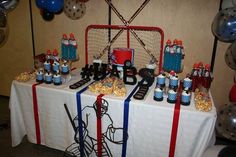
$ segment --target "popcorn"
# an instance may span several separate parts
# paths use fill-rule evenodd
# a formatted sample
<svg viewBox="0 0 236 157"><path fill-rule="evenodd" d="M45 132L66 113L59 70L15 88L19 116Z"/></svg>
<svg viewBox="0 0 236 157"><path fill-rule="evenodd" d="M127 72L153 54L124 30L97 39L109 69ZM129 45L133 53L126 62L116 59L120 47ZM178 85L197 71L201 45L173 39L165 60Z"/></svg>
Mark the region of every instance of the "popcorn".
<svg viewBox="0 0 236 157"><path fill-rule="evenodd" d="M194 95L195 105L196 109L200 111L207 112L211 111L212 109L212 103L208 93L203 92L199 92L201 91L197 88L195 91Z"/></svg>
<svg viewBox="0 0 236 157"><path fill-rule="evenodd" d="M114 94L116 96L125 96L126 94L126 89L122 79L120 79L113 77L110 77L106 78L100 81L95 82L89 86L89 90L92 92L96 93L107 94L105 95Z"/></svg>
<svg viewBox="0 0 236 157"><path fill-rule="evenodd" d="M25 72L21 73L15 77L15 81L16 80L20 82L25 82L29 80L35 79L36 75L36 72L34 71L32 72Z"/></svg>

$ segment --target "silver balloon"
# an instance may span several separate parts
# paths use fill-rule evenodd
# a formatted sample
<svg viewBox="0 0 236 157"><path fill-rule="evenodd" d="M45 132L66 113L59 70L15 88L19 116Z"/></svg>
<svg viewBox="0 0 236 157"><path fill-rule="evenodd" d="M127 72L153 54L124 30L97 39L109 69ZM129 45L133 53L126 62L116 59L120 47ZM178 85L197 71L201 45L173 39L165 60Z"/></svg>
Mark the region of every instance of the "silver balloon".
<svg viewBox="0 0 236 157"><path fill-rule="evenodd" d="M6 35L7 23L7 16L4 10L0 9L0 46L4 44L2 43L4 43L6 39Z"/></svg>
<svg viewBox="0 0 236 157"><path fill-rule="evenodd" d="M236 70L236 41L230 45L227 50L225 54L225 61L226 63L231 69Z"/></svg>
<svg viewBox="0 0 236 157"><path fill-rule="evenodd" d="M13 11L11 10L15 9L19 2L19 0L0 0L0 6L1 6L8 12Z"/></svg>
<svg viewBox="0 0 236 157"><path fill-rule="evenodd" d="M222 10L218 12L214 19L212 23L212 27L211 28L213 33L220 41L227 42L234 42L232 41L236 40L236 8L234 7L230 7L232 8L227 8Z"/></svg>
<svg viewBox="0 0 236 157"><path fill-rule="evenodd" d="M216 128L219 134L226 138L231 140L236 141L236 104L232 103L230 103L221 107L217 115L217 119Z"/></svg>
<svg viewBox="0 0 236 157"><path fill-rule="evenodd" d="M0 29L0 47L5 43L6 39L6 29Z"/></svg>
<svg viewBox="0 0 236 157"><path fill-rule="evenodd" d="M77 0L65 0L64 3L64 10L63 10L67 17L68 17L73 20L75 20L79 19L83 17L86 11L86 8L85 3L83 3Z"/></svg>
<svg viewBox="0 0 236 157"><path fill-rule="evenodd" d="M5 12L5 11L0 9L0 28L5 28L7 23L7 16Z"/></svg>

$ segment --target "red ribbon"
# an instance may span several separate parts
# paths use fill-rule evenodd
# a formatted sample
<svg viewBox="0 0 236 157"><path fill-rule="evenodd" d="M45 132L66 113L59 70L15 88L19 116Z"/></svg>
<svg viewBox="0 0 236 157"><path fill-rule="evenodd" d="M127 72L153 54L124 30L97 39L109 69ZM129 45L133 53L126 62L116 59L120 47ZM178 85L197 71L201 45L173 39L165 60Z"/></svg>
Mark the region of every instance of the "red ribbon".
<svg viewBox="0 0 236 157"><path fill-rule="evenodd" d="M37 99L36 86L42 83L35 83L37 84L33 84L32 87L33 104L34 116L35 123L36 139L37 144L41 144L40 129L39 119L38 110L38 104Z"/></svg>
<svg viewBox="0 0 236 157"><path fill-rule="evenodd" d="M169 157L174 157L175 152L176 142L178 130L179 118L180 113L180 109L181 103L180 105L181 93L180 95L181 91L181 88L179 88L178 91L179 94L178 95L177 100L175 104L173 119L172 126L171 138L170 142L169 153Z"/></svg>
<svg viewBox="0 0 236 157"><path fill-rule="evenodd" d="M102 106L102 98L104 95L105 94L101 94L97 96L97 145L98 153L98 157L102 157L102 120L101 122L102 116L101 110Z"/></svg>

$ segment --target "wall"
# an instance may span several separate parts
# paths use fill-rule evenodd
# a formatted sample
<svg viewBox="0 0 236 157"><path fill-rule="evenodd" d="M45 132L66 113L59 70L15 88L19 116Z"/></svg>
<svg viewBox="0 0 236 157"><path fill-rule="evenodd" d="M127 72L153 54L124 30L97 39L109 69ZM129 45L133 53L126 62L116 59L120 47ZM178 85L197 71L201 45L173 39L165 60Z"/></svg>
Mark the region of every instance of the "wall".
<svg viewBox="0 0 236 157"><path fill-rule="evenodd" d="M108 6L103 1L99 0L91 0L86 3L86 12L84 16L80 19L78 20L72 20L67 17L64 13L59 14L61 15L56 15L54 19L50 22L46 22L42 19L40 14L39 13L39 9L34 4L33 8L33 16L35 40L36 46L35 44L36 54L45 53L47 49L51 49L52 50L56 47L59 51L60 49L60 41L62 37L63 32L64 33L68 35L71 33L75 33L75 38L78 39L78 51L80 58L81 58L79 62L74 63L74 66L80 66L84 65L84 57L85 59L84 52L84 36L86 27L91 24L107 24L108 22Z"/></svg>
<svg viewBox="0 0 236 157"><path fill-rule="evenodd" d="M204 63L210 63L213 45L214 37L211 32L211 24L214 17L218 11L220 0L197 0L151 0L139 15L134 20L131 25L157 26L163 28L165 35L165 40L178 38L183 40L186 56L184 62L185 67L182 76L191 71L193 63L201 61ZM33 7L33 20L35 40L35 46L36 54L45 53L46 50L55 48L60 49L60 40L63 33L68 34L72 32L78 40L79 54L81 59L73 65L75 66L80 66L84 65L84 31L87 25L92 24L108 24L108 5L103 0L91 0L86 3L86 14L81 20L72 20L68 18L62 12L60 15L56 15L53 21L49 22L45 22L41 17L39 10L34 4ZM10 26L15 29L20 36L25 35L23 36L29 40L24 41L14 40L14 35L10 34L11 37L6 45L2 48L0 50L11 54L15 51L11 45L12 41L17 46L21 53L25 53L25 63L18 66L6 75L11 77L4 80L5 84L4 89L1 88L0 94L8 95L9 91L10 82L14 73L22 71L26 67L30 67L32 60L32 46L30 40L30 25L29 18L28 5L26 1L21 1L20 4L15 11L11 13L13 17L8 16L10 21L12 17L12 22ZM229 44L219 42L217 50L216 61L214 73L214 80L212 86L212 94L217 106L228 102L228 91L232 85L233 71L228 68L224 61L224 54ZM144 0L112 0L114 5L127 21L141 4L142 4ZM25 25L24 28L15 26L16 15L22 14L26 14L19 20L26 20L19 25ZM123 24L112 11L112 24ZM21 58L17 55L14 55L17 61ZM9 61L11 57L7 55ZM24 5L25 9L22 8Z"/></svg>
<svg viewBox="0 0 236 157"><path fill-rule="evenodd" d="M8 33L9 35L5 45L3 45L0 49L1 66L0 67L0 95L10 96L10 91L11 83L15 76L20 73L27 70L32 69L33 64L32 43L30 24L29 3L29 1L24 0L19 3L17 7L13 11L8 14L8 18L7 19L9 31Z"/></svg>

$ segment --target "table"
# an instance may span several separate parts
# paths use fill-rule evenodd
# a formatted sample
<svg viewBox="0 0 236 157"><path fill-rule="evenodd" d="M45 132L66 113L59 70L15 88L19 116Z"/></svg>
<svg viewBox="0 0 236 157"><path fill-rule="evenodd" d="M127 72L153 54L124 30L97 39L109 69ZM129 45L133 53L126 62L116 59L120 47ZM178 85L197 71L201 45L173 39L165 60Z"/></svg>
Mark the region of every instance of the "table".
<svg viewBox="0 0 236 157"><path fill-rule="evenodd" d="M209 112L201 112L196 110L192 98L190 106L181 106L179 116L176 143L171 144L173 127L173 117L176 112L175 108L175 104L168 104L165 96L162 102L153 101L153 90L155 85L153 85L143 101L136 100L131 97L128 110L125 111L124 98L116 97L112 95L106 95L101 98L108 102L107 111L103 116L99 124L93 105L99 95L86 90L80 94L81 106L81 116L87 127L84 130L83 138L85 142L85 147L92 143L95 150L98 146L94 142L99 135L97 126L101 127L100 132L102 132L100 144L102 144L104 149L114 156L141 157L145 156L152 157L165 157L169 156L170 146L174 147L174 157L200 157L206 148L214 143L214 131L216 116L216 111L215 107ZM69 82L60 86L55 86L52 84L44 84L34 85L36 82L32 80L24 83L15 81L12 82L10 101L11 123L12 147L16 146L20 144L25 134L30 142L40 144L63 151L74 142L74 137L75 133L64 108L66 103L73 118L80 112L78 108L78 92L85 87L74 90L68 88L69 85L80 80L79 70L72 71L72 80ZM124 125L124 115L128 113L128 120L127 124L128 134L128 139L125 147L124 145L123 133ZM127 85L127 96L136 86ZM33 85L34 86L36 95L32 94ZM95 156L95 151L90 156Z"/></svg>

